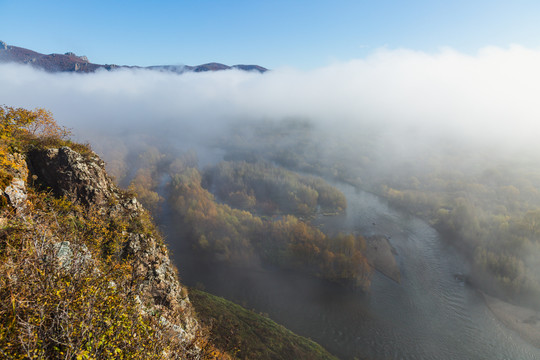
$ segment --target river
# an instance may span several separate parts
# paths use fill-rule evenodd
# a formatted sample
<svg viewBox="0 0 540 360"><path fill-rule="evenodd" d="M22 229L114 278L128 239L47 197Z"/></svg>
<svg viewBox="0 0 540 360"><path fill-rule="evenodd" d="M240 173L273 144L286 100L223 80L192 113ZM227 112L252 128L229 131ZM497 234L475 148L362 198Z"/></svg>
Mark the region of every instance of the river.
<svg viewBox="0 0 540 360"><path fill-rule="evenodd" d="M299 334L315 340L341 359L367 358L372 359L491 359L532 359L540 359L540 350L522 340L517 334L503 326L490 312L479 293L454 275L469 273L466 261L452 246L442 240L438 233L424 221L389 207L384 201L372 194L358 190L346 184L334 184L347 196L348 208L345 215L318 219L322 228L329 231L352 231L365 235L383 234L389 237L391 243L396 250L401 273L401 283L397 283L378 273L374 273L370 294L365 294L301 274L277 269L266 269L262 271L249 271L217 265L202 265L191 252L172 225L165 231L183 282L189 285L203 284L206 290L234 301L246 307L269 315L272 319Z"/></svg>

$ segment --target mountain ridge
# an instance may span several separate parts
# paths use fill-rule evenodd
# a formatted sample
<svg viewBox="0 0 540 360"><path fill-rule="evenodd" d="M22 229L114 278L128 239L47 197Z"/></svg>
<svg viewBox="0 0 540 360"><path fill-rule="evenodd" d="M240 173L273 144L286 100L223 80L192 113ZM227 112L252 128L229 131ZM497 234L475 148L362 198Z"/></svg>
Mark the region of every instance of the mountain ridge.
<svg viewBox="0 0 540 360"><path fill-rule="evenodd" d="M48 54L44 54L28 49L7 44L0 40L0 63L12 63L27 64L40 69L50 72L67 72L90 73L103 69L109 71L117 69L145 69L159 71L171 72L181 74L187 72L195 72L218 71L236 69L246 71L254 71L263 73L269 70L259 65L253 65L239 64L231 66L215 62L207 63L193 66L187 65L156 65L144 67L140 66L133 66L110 64L98 64L90 62L86 56L79 56L72 52L67 52L63 54L56 53Z"/></svg>

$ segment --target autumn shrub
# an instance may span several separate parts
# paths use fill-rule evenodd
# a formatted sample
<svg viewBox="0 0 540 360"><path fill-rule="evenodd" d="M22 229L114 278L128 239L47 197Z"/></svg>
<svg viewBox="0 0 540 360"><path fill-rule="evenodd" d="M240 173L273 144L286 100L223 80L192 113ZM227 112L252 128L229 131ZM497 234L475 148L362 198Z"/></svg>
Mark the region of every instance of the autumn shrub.
<svg viewBox="0 0 540 360"><path fill-rule="evenodd" d="M22 108L15 108L4 105L0 107L0 167L12 167L17 166L7 155L11 153L24 152L30 148L34 147L43 148L49 148L67 146L84 155L91 152L91 148L89 144L82 144L74 142L69 139L71 132L70 130L57 124L51 112L41 108L37 108L33 110L29 110Z"/></svg>

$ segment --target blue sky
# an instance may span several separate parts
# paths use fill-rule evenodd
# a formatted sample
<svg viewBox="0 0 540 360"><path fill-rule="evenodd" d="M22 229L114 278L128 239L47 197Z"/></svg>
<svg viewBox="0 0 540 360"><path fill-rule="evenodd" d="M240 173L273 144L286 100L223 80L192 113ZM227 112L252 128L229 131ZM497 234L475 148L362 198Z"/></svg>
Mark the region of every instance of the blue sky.
<svg viewBox="0 0 540 360"><path fill-rule="evenodd" d="M9 44L28 48L45 53L72 51L80 55L87 55L92 62L138 65L179 64L194 65L214 61L228 64L249 63L274 68L288 66L300 69L312 69L330 64L364 57L381 47L392 49L403 48L435 53L442 47L450 47L460 52L473 54L480 48L491 45L503 47L516 44L535 49L540 48L540 2L524 0L504 1L405 1L390 0L370 1L282 1L221 1L209 0L187 1L109 1L0 0L0 39Z"/></svg>

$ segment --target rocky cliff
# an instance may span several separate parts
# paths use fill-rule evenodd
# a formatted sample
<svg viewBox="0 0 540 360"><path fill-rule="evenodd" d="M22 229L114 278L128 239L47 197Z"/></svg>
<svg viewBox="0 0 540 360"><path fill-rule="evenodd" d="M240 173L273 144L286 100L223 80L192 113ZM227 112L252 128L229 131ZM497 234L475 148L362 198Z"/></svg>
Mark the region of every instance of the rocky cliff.
<svg viewBox="0 0 540 360"><path fill-rule="evenodd" d="M28 355L51 358L59 354L71 354L71 358L84 358L94 353L99 358L126 353L131 350L160 358L199 358L205 345L187 291L180 282L163 240L155 229L149 216L134 196L118 189L104 170L104 162L94 152L79 153L67 147L44 149L34 149L24 154L9 154L2 162L11 166L2 166L0 189L1 209L0 218L1 298L10 299L0 307L0 317L11 318L30 334L31 339L21 335L21 330L7 324L1 328L0 342L9 341L10 334L21 339L20 350L13 341L0 345L4 356L19 353L28 347ZM127 331L140 325L142 329L140 337L151 333L151 339L165 346L144 353L146 344L126 343L121 339L117 339L110 329L120 332L124 325L115 323L120 318L131 319ZM88 306L94 305L99 310L90 322L84 315L94 309L87 309L78 314L75 304L94 289L89 285L74 287L76 283L86 284L90 284L96 284L96 294ZM88 332L78 332L77 328L68 337L78 335L85 341L60 339L67 334L63 329L80 321ZM48 302L57 302L50 315L45 308L35 312L29 307L35 297L46 296L32 305L38 308L46 306ZM113 311L119 313L132 309L136 315L128 313L120 316L100 307L100 302L112 301ZM24 289L20 284L23 276L29 278L26 287L38 286L45 281L51 285L41 290ZM89 328L98 333L102 328L101 343L88 337ZM109 349L102 343L107 340L115 345ZM29 263L35 270L21 271ZM24 251L39 254L33 257ZM104 286L100 279L108 279ZM58 312L58 308L65 308L65 312ZM34 341L34 346L24 344ZM66 305L66 297L71 299Z"/></svg>
<svg viewBox="0 0 540 360"><path fill-rule="evenodd" d="M66 198L75 203L79 203L87 207L97 206L107 217L120 217L135 220L147 216L146 212L134 196L122 192L115 186L105 170L105 164L95 153L91 153L85 157L66 146L59 149L38 150L32 151L28 154L31 172L42 188L50 188L56 196ZM167 249L162 240L157 233L146 233L135 231L127 231L126 241L122 244L122 257L131 259L135 266L136 277L143 280L140 285L142 295L151 300L155 306L162 310L166 319L185 336L189 338L194 338L197 327L187 292L180 283L174 267L171 263ZM174 313L180 313L184 316L173 317Z"/></svg>

